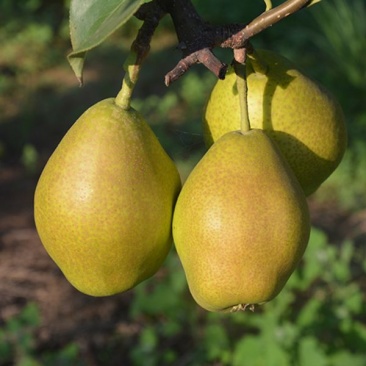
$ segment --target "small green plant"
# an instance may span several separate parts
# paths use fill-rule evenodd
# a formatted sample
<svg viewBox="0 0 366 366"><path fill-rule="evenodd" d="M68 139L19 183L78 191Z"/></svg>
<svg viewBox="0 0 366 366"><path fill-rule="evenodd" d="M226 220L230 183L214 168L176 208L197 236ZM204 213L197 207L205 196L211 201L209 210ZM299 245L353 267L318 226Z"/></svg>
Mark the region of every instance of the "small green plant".
<svg viewBox="0 0 366 366"><path fill-rule="evenodd" d="M357 254L352 242L347 241L337 247L328 242L324 233L313 228L308 248L303 259L303 263L291 278L283 293L271 303L265 306L264 312L255 316L235 317L243 325L251 324L259 333L248 337L244 337L237 343L234 353L235 365L240 365L246 356L246 365L297 365L301 366L320 365L333 366L340 365L346 360L353 365L363 365L365 361L364 348L366 344L366 328L364 324L366 312L363 306L364 298L360 284L356 282L350 266L362 266L361 262L356 265ZM265 350L261 348L262 343L266 345ZM303 299L299 305L298 300L299 298Z"/></svg>
<svg viewBox="0 0 366 366"><path fill-rule="evenodd" d="M341 0L331 0L323 3L318 12L314 10L313 14L324 37L320 37L316 41L319 45L329 56L329 61L336 66L340 74L347 78L348 83L365 90L366 80L365 63L358 57L360 53L364 51L366 47L366 39L364 36L366 33L366 3L362 0L343 1ZM341 23L341 27L337 26ZM344 57L345 53L348 57Z"/></svg>
<svg viewBox="0 0 366 366"><path fill-rule="evenodd" d="M40 312L36 303L28 303L21 311L20 313L6 320L4 325L0 328L0 366L11 364L15 366L82 366L83 362L79 358L79 350L77 344L71 343L56 351L52 352L44 351L40 353L37 349L37 331L40 325Z"/></svg>
<svg viewBox="0 0 366 366"><path fill-rule="evenodd" d="M14 361L17 366L38 365L37 361L33 356L33 352L35 345L35 332L40 320L40 315L37 307L33 302L24 307L23 309L18 315L7 320L0 331L0 360L5 363L5 362Z"/></svg>
<svg viewBox="0 0 366 366"><path fill-rule="evenodd" d="M134 290L134 298L131 305L131 317L139 322L143 319L145 326L141 333L135 348L130 353L132 365L145 365L148 360L150 366L173 365L268 366L311 366L315 365L338 366L346 364L360 366L365 366L366 328L365 323L366 317L365 300L361 284L357 279L358 273L362 273L366 265L366 260L350 240L336 246L329 242L324 232L313 227L308 247L301 264L278 297L252 312L244 312L224 315L215 313L204 313L192 307L176 253L172 251L164 268L165 276L158 282L148 281Z"/></svg>
<svg viewBox="0 0 366 366"><path fill-rule="evenodd" d="M365 193L366 179L366 147L363 141L359 140L353 142L351 147L347 151L341 163L338 168L330 178L323 185L316 194L315 198L321 202L334 201L342 208L349 211L356 211L364 209L366 206L366 197Z"/></svg>

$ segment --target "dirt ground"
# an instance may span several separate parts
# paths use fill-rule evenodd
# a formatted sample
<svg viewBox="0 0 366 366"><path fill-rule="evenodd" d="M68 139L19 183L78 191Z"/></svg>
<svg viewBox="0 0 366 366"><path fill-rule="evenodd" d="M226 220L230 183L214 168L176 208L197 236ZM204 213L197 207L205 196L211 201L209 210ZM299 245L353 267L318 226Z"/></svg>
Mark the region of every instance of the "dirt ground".
<svg viewBox="0 0 366 366"><path fill-rule="evenodd" d="M36 180L26 176L22 168L11 167L2 169L0 176L0 308L0 324L18 313L29 301L38 304L41 314L41 326L37 335L38 347L50 349L64 345L73 341L77 343L84 354L83 359L89 359L88 365L93 365L93 347L98 348L108 341L108 334L118 334L130 343L133 335L139 333L138 325L129 323L125 320L131 293L105 298L94 298L81 294L70 285L45 251L36 232L33 217L33 196Z"/></svg>

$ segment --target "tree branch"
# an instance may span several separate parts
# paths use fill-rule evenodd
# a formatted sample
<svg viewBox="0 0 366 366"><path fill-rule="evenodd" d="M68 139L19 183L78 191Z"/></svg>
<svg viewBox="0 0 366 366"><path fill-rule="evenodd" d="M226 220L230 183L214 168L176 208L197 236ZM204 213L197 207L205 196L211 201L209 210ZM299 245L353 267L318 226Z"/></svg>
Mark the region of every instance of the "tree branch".
<svg viewBox="0 0 366 366"><path fill-rule="evenodd" d="M141 60L146 56L150 49L150 43L153 35L160 21L166 13L159 5L159 2L154 1L147 3L143 4L135 14L138 19L143 20L143 24L139 30L136 38L131 47L132 50L135 51Z"/></svg>
<svg viewBox="0 0 366 366"><path fill-rule="evenodd" d="M182 52L183 57L173 70L166 75L165 82L167 86L172 82L176 80L188 70L193 64L202 63L218 77L223 79L226 72L227 65L218 60L211 50L214 46L213 36L215 28L202 20L190 0L160 0L160 4L165 11L170 14L175 28L179 43L179 47Z"/></svg>
<svg viewBox="0 0 366 366"><path fill-rule="evenodd" d="M254 36L283 19L293 14L302 9L312 2L309 0L287 0L282 4L263 13L252 21L244 28L221 43L219 47L241 48L245 47L250 38Z"/></svg>
<svg viewBox="0 0 366 366"><path fill-rule="evenodd" d="M172 82L176 80L186 72L193 65L197 63L202 63L220 79L224 79L227 69L227 65L223 63L214 56L210 49L206 48L197 51L192 53L180 60L173 70L167 73L165 77L165 83L168 87Z"/></svg>
<svg viewBox="0 0 366 366"><path fill-rule="evenodd" d="M266 11L260 15L248 24L232 24L220 26L215 26L207 23L201 18L190 0L154 0L143 5L135 15L145 21L133 46L135 50L142 53L148 50L152 34L160 20L166 13L170 14L177 34L179 44L178 46L182 53L182 58L178 63L165 77L165 82L167 86L185 73L193 64L202 63L219 78L223 79L226 73L227 65L219 60L212 51L215 47L241 49L250 47L249 40L254 36L283 19L309 5L315 0L288 0L274 8L270 8L271 0L266 1Z"/></svg>
<svg viewBox="0 0 366 366"><path fill-rule="evenodd" d="M161 19L165 14L162 8L155 2L145 3L134 15L139 19L144 21L134 41L131 46L130 52L124 64L125 74L122 82L122 86L120 91L115 98L115 103L120 107L126 110L130 109L131 96L138 80L141 67L143 61L149 52L151 39Z"/></svg>

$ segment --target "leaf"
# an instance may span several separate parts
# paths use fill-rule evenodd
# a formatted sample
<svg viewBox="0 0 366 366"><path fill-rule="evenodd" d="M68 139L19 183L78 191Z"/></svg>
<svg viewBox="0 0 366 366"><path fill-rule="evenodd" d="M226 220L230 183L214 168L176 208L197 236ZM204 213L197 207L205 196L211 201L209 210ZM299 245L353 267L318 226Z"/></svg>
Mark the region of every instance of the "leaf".
<svg viewBox="0 0 366 366"><path fill-rule="evenodd" d="M308 301L301 309L301 311L298 316L297 318L297 322L296 323L298 328L304 329L312 327L316 322L319 316L321 309L322 304L322 300L315 298L317 297L313 297L308 300Z"/></svg>
<svg viewBox="0 0 366 366"><path fill-rule="evenodd" d="M102 43L105 39L119 28L128 20L129 20L144 1L145 0L110 0L106 1L100 0L72 0L70 6L70 18L69 22L71 42L73 50L68 56L68 60L77 78L82 84L82 74L86 52Z"/></svg>
<svg viewBox="0 0 366 366"><path fill-rule="evenodd" d="M325 268L329 259L328 256L328 241L325 233L318 229L312 228L308 246L306 251L304 257L301 267L299 266L297 270L290 279L288 285L289 288L298 289L304 291L308 288L315 279L323 276Z"/></svg>
<svg viewBox="0 0 366 366"><path fill-rule="evenodd" d="M309 7L321 1L322 0L314 0L310 1L310 3L306 6Z"/></svg>
<svg viewBox="0 0 366 366"><path fill-rule="evenodd" d="M255 336L253 335L248 335L243 337L240 341L236 343L233 355L232 366L260 366L264 365L267 366L290 365L289 354L275 341L274 337L267 338L262 335Z"/></svg>
<svg viewBox="0 0 366 366"><path fill-rule="evenodd" d="M364 366L365 364L365 356L361 354L352 354L351 352L344 350L342 350L332 355L330 364L333 366L342 366L346 365L359 366Z"/></svg>
<svg viewBox="0 0 366 366"><path fill-rule="evenodd" d="M320 366L325 366L328 364L326 355L323 350L321 345L315 337L305 337L300 341L299 352L299 364L302 366L311 366L315 365Z"/></svg>
<svg viewBox="0 0 366 366"><path fill-rule="evenodd" d="M76 53L72 52L67 56L68 58L69 63L77 78L81 86L83 83L83 74L82 76L86 52Z"/></svg>
<svg viewBox="0 0 366 366"><path fill-rule="evenodd" d="M223 356L228 353L229 345L230 343L225 329L222 324L218 323L216 324L209 324L205 327L204 336L204 343L206 351L206 356L207 360L211 361L220 359L221 361Z"/></svg>
<svg viewBox="0 0 366 366"><path fill-rule="evenodd" d="M258 356L262 354L263 348L263 344L260 337L256 337L250 335L243 338L238 342L236 343L233 358L233 365L236 366L242 365L251 366L257 366L258 364L257 360Z"/></svg>

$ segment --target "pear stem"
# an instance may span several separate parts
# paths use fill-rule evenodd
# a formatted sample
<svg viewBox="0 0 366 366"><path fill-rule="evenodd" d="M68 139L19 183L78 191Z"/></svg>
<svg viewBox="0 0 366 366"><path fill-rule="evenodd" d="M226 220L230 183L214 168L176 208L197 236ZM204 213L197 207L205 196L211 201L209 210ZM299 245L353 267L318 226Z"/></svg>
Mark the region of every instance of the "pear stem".
<svg viewBox="0 0 366 366"><path fill-rule="evenodd" d="M257 52L253 49L251 51L247 53L247 56L250 61L250 63L255 73L259 73L265 75L267 74L268 70L268 66L266 62L262 59L261 58Z"/></svg>
<svg viewBox="0 0 366 366"><path fill-rule="evenodd" d="M141 66L141 62L139 62L139 57L137 53L132 48L125 62L123 67L125 71L125 75L123 79L121 89L117 95L115 99L115 104L127 111L130 107L132 94L138 79L139 74Z"/></svg>
<svg viewBox="0 0 366 366"><path fill-rule="evenodd" d="M264 0L266 7L265 11L268 11L272 9L273 8L272 1L270 0Z"/></svg>
<svg viewBox="0 0 366 366"><path fill-rule="evenodd" d="M135 15L139 19L144 21L134 41L131 46L130 52L123 66L125 71L125 75L122 82L122 86L120 91L115 98L115 103L122 108L126 110L130 108L132 94L137 82L143 61L149 52L151 39L160 21L165 14L165 12L158 3L154 1L142 5Z"/></svg>
<svg viewBox="0 0 366 366"><path fill-rule="evenodd" d="M239 98L240 108L240 124L242 133L248 132L251 128L250 124L248 104L248 89L247 85L246 62L246 48L234 50L234 68L236 75L236 80Z"/></svg>

